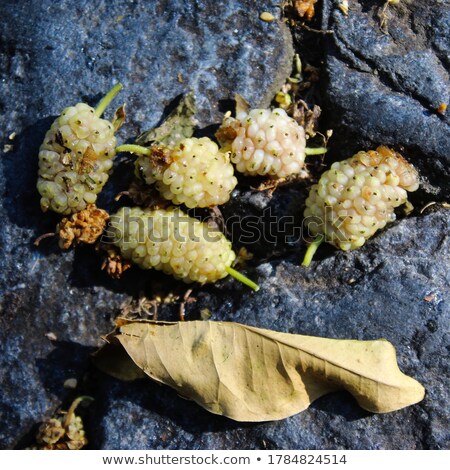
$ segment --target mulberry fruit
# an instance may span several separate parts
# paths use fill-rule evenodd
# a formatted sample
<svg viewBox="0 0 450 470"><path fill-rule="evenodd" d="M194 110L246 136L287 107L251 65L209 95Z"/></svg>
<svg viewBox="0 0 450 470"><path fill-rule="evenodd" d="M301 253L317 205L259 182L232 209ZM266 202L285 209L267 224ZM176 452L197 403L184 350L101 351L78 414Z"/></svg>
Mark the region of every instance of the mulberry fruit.
<svg viewBox="0 0 450 470"><path fill-rule="evenodd" d="M196 282L203 284L209 282L214 282L231 274L254 289L258 290L258 286L233 269L231 265L236 257L230 243L222 233L210 230L207 225L185 214L178 208L160 209L156 210L124 207L114 216L110 220L110 229L108 233L114 245L118 247L124 259L130 260L142 268L147 269L153 268L164 272L187 283Z"/></svg>
<svg viewBox="0 0 450 470"><path fill-rule="evenodd" d="M226 203L237 183L233 167L230 161L229 153L221 152L216 144L208 138L185 138L175 145L173 149L163 146L154 145L148 148L135 145L123 145L117 148L117 151L127 151L141 154L136 161L136 171L149 185L155 184L161 196L175 204L185 204L188 208L201 207L210 207Z"/></svg>
<svg viewBox="0 0 450 470"><path fill-rule="evenodd" d="M307 149L304 129L281 108L271 109L254 109L247 112L238 112L236 119L226 114L222 125L215 135L222 147L222 151L231 151L231 160L236 166L237 171L249 175L267 175L271 177L283 178L293 175L308 176L305 167L305 155L310 154L316 154L325 153L326 149Z"/></svg>
<svg viewBox="0 0 450 470"><path fill-rule="evenodd" d="M112 123L99 117L122 87L119 83L107 94L95 109L84 103L79 103L63 110L62 114L54 121L44 140L39 152L39 168L37 188L41 196L40 204L43 211L50 209L61 214L71 214L85 209L88 204L96 203L97 195L102 189L107 180L112 167L115 154L116 139L114 135L115 130Z"/></svg>
<svg viewBox="0 0 450 470"><path fill-rule="evenodd" d="M359 248L377 231L396 218L394 209L407 202L407 191L417 191L419 184L418 172L399 154L384 146L379 146L376 151L360 152L349 159L335 163L321 177L318 183L312 187L306 202L304 216L307 220L309 232L317 238L309 247L303 262L303 266L308 266L317 248L323 240L344 251Z"/></svg>

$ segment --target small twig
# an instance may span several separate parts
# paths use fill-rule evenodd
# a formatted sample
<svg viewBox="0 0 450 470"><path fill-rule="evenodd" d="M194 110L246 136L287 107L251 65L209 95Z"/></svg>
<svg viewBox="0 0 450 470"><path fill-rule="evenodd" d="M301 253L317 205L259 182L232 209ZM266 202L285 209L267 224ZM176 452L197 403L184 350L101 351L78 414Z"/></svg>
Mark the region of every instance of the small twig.
<svg viewBox="0 0 450 470"><path fill-rule="evenodd" d="M153 308L153 312L152 316L154 321L156 321L158 318L158 302L155 300L150 301L150 305L151 304Z"/></svg>
<svg viewBox="0 0 450 470"><path fill-rule="evenodd" d="M39 246L40 242L44 239L56 236L57 234L53 232L48 232L50 233L46 233L40 236L34 241L34 245L37 246Z"/></svg>
<svg viewBox="0 0 450 470"><path fill-rule="evenodd" d="M130 197L130 192L128 191L122 191L120 192L116 195L114 199L115 201L119 201L120 200L122 196L126 196Z"/></svg>
<svg viewBox="0 0 450 470"><path fill-rule="evenodd" d="M445 202L440 203L436 201L433 201L428 203L423 207L421 208L420 213L421 214L427 209L432 206L438 204L439 204L444 208L450 208L450 204Z"/></svg>
<svg viewBox="0 0 450 470"><path fill-rule="evenodd" d="M191 288L187 290L183 297L183 301L180 304L179 311L179 315L180 321L185 321L185 306L187 302L188 304L190 294L192 293L192 289Z"/></svg>
<svg viewBox="0 0 450 470"><path fill-rule="evenodd" d="M332 30L319 30L312 28L308 26L304 23L301 23L300 26L302 28L306 29L306 30L314 33L325 34L334 34L334 31Z"/></svg>
<svg viewBox="0 0 450 470"><path fill-rule="evenodd" d="M66 417L63 426L67 430L73 418L75 411L77 407L81 402L86 400L90 401L94 401L93 397L88 396L84 395L86 396L81 396L77 398L74 400L66 414Z"/></svg>

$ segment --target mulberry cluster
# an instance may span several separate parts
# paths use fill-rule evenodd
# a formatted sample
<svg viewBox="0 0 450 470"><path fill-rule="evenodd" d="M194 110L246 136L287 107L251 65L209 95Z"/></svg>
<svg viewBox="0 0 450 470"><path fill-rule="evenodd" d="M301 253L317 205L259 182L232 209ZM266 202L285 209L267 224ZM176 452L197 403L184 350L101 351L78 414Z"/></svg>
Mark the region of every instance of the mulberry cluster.
<svg viewBox="0 0 450 470"><path fill-rule="evenodd" d="M214 282L227 276L231 265L236 256L229 242L222 233L211 231L206 224L190 217L177 208L156 210L124 207L120 209L116 215L110 218L111 229L109 233L114 243L120 250L122 256L144 269L153 268L164 272L188 283L193 282L205 283Z"/></svg>
<svg viewBox="0 0 450 470"><path fill-rule="evenodd" d="M89 204L94 204L99 193L108 179L115 155L116 139L114 135L114 126L108 121L100 118L103 110L121 88L119 84L106 96L104 101L95 109L86 104L82 103L64 109L61 115L53 123L44 140L39 152L39 174L37 188L41 196L41 207L43 211L51 210L63 214L72 214L84 209Z"/></svg>
<svg viewBox="0 0 450 470"><path fill-rule="evenodd" d="M305 156L326 153L326 148L307 148L305 130L281 108L238 111L236 119L227 113L216 135L221 147L208 138L187 137L193 134L193 104L187 100L166 124L138 139L147 146L128 144L116 147L115 131L126 115L120 107L112 123L99 117L121 88L120 83L110 91L95 109L83 103L66 108L51 126L39 151L39 177L37 186L41 196L41 208L68 215L57 225L61 248L67 248L76 243L95 243L103 231L109 214L95 206L97 195L106 183L116 153L123 151L137 154L135 168L140 180L126 193L140 205L152 204L152 208L123 208L109 220L113 244L105 248L108 257L103 266L113 277L118 277L134 263L144 269L154 268L187 282L215 282L229 274L258 291L258 286L231 267L236 256L230 243L221 232L209 230L208 225L186 215L178 207L162 208L160 196L170 203L194 208L212 207L226 203L237 183L232 162L239 172L249 175L265 175L273 178L306 177ZM407 192L418 189L420 179L415 169L396 152L381 145L376 151L360 152L345 161L334 163L311 189L304 214L310 231L317 238L309 247L303 264L308 265L319 244L324 240L343 250L357 249L378 230L395 219L395 208L407 202ZM44 234L36 242L44 238L54 234ZM154 193L160 206L155 206Z"/></svg>
<svg viewBox="0 0 450 470"><path fill-rule="evenodd" d="M376 151L360 152L349 159L335 163L321 177L318 183L312 187L306 203L304 215L309 221L308 228L313 235L323 235L324 240L342 250L350 250L360 247L378 230L395 219L395 208L407 202L407 191L414 191L418 189L419 183L418 172L401 155L386 147L380 146Z"/></svg>
<svg viewBox="0 0 450 470"><path fill-rule="evenodd" d="M273 177L283 178L292 175L308 176L304 166L306 147L305 130L281 108L271 109L254 109L247 112L241 112L237 114L237 119L226 116L216 135L224 151L231 151L231 160L236 166L237 171L249 175L267 175Z"/></svg>
<svg viewBox="0 0 450 470"><path fill-rule="evenodd" d="M149 185L156 184L156 188L163 198L177 204L185 204L188 208L201 207L209 207L226 203L237 183L232 164L228 153L221 152L216 144L208 138L186 138L181 141L172 149L156 145L148 148L130 145L119 146L117 151L126 150L140 152L146 152L136 159L136 171Z"/></svg>

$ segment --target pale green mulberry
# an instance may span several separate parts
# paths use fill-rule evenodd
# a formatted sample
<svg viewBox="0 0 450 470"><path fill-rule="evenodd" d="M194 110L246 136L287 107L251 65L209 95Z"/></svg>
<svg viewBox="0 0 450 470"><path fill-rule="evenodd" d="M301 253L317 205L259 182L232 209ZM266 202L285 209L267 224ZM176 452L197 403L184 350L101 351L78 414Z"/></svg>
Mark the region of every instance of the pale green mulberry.
<svg viewBox="0 0 450 470"><path fill-rule="evenodd" d="M346 160L332 164L331 168L322 175L318 183L311 188L304 214L310 234L318 237L316 242L312 244L305 258L304 265L308 265L315 250L321 241L325 241L342 250L351 250L360 247L380 229L397 218L393 209L407 202L407 193L417 190L419 186L418 171L399 154L384 146L379 146L376 151L360 152Z"/></svg>
<svg viewBox="0 0 450 470"><path fill-rule="evenodd" d="M137 207L131 208L123 207L110 220L110 227L107 233L113 244L118 247L123 258L131 261L143 269L157 269L187 283L197 282L202 284L219 280L230 274L243 280L241 275L231 268L236 256L230 243L223 234L217 231L212 231L207 224L188 216L179 209L174 207L167 209L144 209ZM257 285L246 279L248 285L255 289Z"/></svg>
<svg viewBox="0 0 450 470"><path fill-rule="evenodd" d="M51 210L66 215L78 212L86 208L88 204L95 204L98 194L102 189L108 179L112 167L116 144L115 131L112 123L100 117L106 107L121 88L120 84L114 87L95 109L84 103L80 103L64 109L62 113L53 123L44 140L39 152L39 167L37 188L41 196L41 207L43 211Z"/></svg>
<svg viewBox="0 0 450 470"><path fill-rule="evenodd" d="M116 151L128 151L140 154L135 162L137 174L149 185L155 184L156 188L164 199L168 200L177 205L184 204L189 208L200 207L210 207L226 203L237 183L229 153L220 151L216 143L208 138L187 138L180 141L172 148L156 145L147 148L134 145L125 145L118 147Z"/></svg>
<svg viewBox="0 0 450 470"><path fill-rule="evenodd" d="M216 135L221 145L222 151L231 151L231 160L235 165L238 172L248 175L266 175L270 177L283 178L294 175L304 177L308 175L305 166L305 155L315 153L324 153L325 149L307 149L305 131L295 120L287 115L286 111L280 108L272 109L254 109L247 112L239 112L235 119L227 113Z"/></svg>

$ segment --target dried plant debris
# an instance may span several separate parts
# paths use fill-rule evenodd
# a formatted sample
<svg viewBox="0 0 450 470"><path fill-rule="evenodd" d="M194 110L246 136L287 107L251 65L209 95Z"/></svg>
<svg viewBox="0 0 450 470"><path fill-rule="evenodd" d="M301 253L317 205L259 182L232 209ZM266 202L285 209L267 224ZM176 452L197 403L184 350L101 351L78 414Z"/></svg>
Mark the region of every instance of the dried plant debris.
<svg viewBox="0 0 450 470"><path fill-rule="evenodd" d="M315 5L318 0L284 0L280 5L283 11L284 17L289 20L294 26L299 19L309 21L313 19L315 14Z"/></svg>
<svg viewBox="0 0 450 470"><path fill-rule="evenodd" d="M439 210L439 208L441 208L450 209L450 203L446 202L430 201L432 202L427 203L425 206L421 208L420 213L421 214L430 209L431 208L436 209L434 210Z"/></svg>
<svg viewBox="0 0 450 470"><path fill-rule="evenodd" d="M446 110L447 110L448 104L446 103L442 103L438 106L437 111L437 113L441 114L445 114Z"/></svg>
<svg viewBox="0 0 450 470"><path fill-rule="evenodd" d="M125 104L123 104L116 110L113 118L112 123L115 132L116 132L121 128L125 121L126 117Z"/></svg>
<svg viewBox="0 0 450 470"><path fill-rule="evenodd" d="M46 233L37 238L34 243L38 247L42 240L49 237L59 236L59 245L61 249L68 249L73 246L81 244L94 244L101 236L106 225L109 215L105 210L97 208L95 204L89 204L86 208L68 217L64 217L57 226L56 232Z"/></svg>
<svg viewBox="0 0 450 470"><path fill-rule="evenodd" d="M144 292L140 292L138 298L130 298L123 302L120 308L120 317L130 320L136 319L140 319L151 316L153 320L156 320L158 316L158 310L159 306L173 304L179 302L180 296L172 292L165 294L162 293L153 295L150 299Z"/></svg>
<svg viewBox="0 0 450 470"><path fill-rule="evenodd" d="M307 137L314 137L317 132L319 118L321 114L321 108L314 104L312 110L302 98L302 93L312 87L314 83L318 82L320 77L320 70L316 67L309 65L303 66L299 55L295 54L293 64L293 72L281 89L275 96L274 101L276 105L286 110L287 114L293 118L298 124L304 128Z"/></svg>
<svg viewBox="0 0 450 470"><path fill-rule="evenodd" d="M120 279L125 271L132 267L132 263L128 260L124 259L121 255L118 249L114 246L110 244L105 243L101 243L96 246L96 250L104 253L104 258L102 264L101 269L106 271L109 276L114 279Z"/></svg>
<svg viewBox="0 0 450 470"><path fill-rule="evenodd" d="M143 181L143 178L139 177L134 179L131 183L129 189L121 192L116 196L115 200L118 201L124 196L129 197L135 205L142 207L156 209L161 209L167 207L172 203L166 199L165 200L154 186L150 186Z"/></svg>
<svg viewBox="0 0 450 470"><path fill-rule="evenodd" d="M343 14L347 16L349 11L349 5L348 0L342 0L342 1L338 6L338 7Z"/></svg>
<svg viewBox="0 0 450 470"><path fill-rule="evenodd" d="M74 401L67 412L60 411L51 418L43 423L39 428L36 438L36 445L31 449L40 450L79 450L85 447L88 442L85 433L82 420L80 416L75 415L75 410L82 401L92 401L93 397L81 396Z"/></svg>
<svg viewBox="0 0 450 470"><path fill-rule="evenodd" d="M63 218L57 227L57 233L59 236L59 244L61 248L68 249L73 245L75 246L82 243L87 244L94 244L102 234L110 215L105 210L97 208L95 204L89 204L85 209L68 217Z"/></svg>
<svg viewBox="0 0 450 470"><path fill-rule="evenodd" d="M293 105L291 110L292 116L297 122L300 125L304 128L305 132L308 136L313 137L317 134L318 123L321 113L321 109L318 105L314 105L312 110L310 109L305 101L301 100L297 100Z"/></svg>
<svg viewBox="0 0 450 470"><path fill-rule="evenodd" d="M192 137L194 130L198 123L195 117L196 111L195 98L192 92L183 97L176 108L159 127L143 133L137 139L135 143L141 146L149 146L154 143L160 144L168 147L172 147L178 143L181 139Z"/></svg>
<svg viewBox="0 0 450 470"><path fill-rule="evenodd" d="M362 408L375 413L391 412L423 400L425 391L421 384L399 371L394 347L387 340L364 341L331 339L283 333L256 328L236 323L201 321L170 323L142 322L122 322L115 332L106 337L108 343L101 352L102 361L96 363L104 371L120 379L123 368L115 362L104 360L109 348L121 345L135 364L154 380L172 387L181 395L194 401L210 412L226 416L237 421L263 421L283 419L304 410L316 399L330 392L343 389L351 393ZM130 379L127 371L123 379Z"/></svg>
<svg viewBox="0 0 450 470"><path fill-rule="evenodd" d="M315 9L314 5L316 4L318 0L293 0L293 5L297 13L300 18L304 18L309 21L310 20L314 17L315 13Z"/></svg>
<svg viewBox="0 0 450 470"><path fill-rule="evenodd" d="M386 1L383 6L380 10L378 14L378 16L380 20L380 28L383 33L387 34L388 32L388 28L387 28L390 15L389 9L393 6L400 4L400 0L386 0Z"/></svg>

